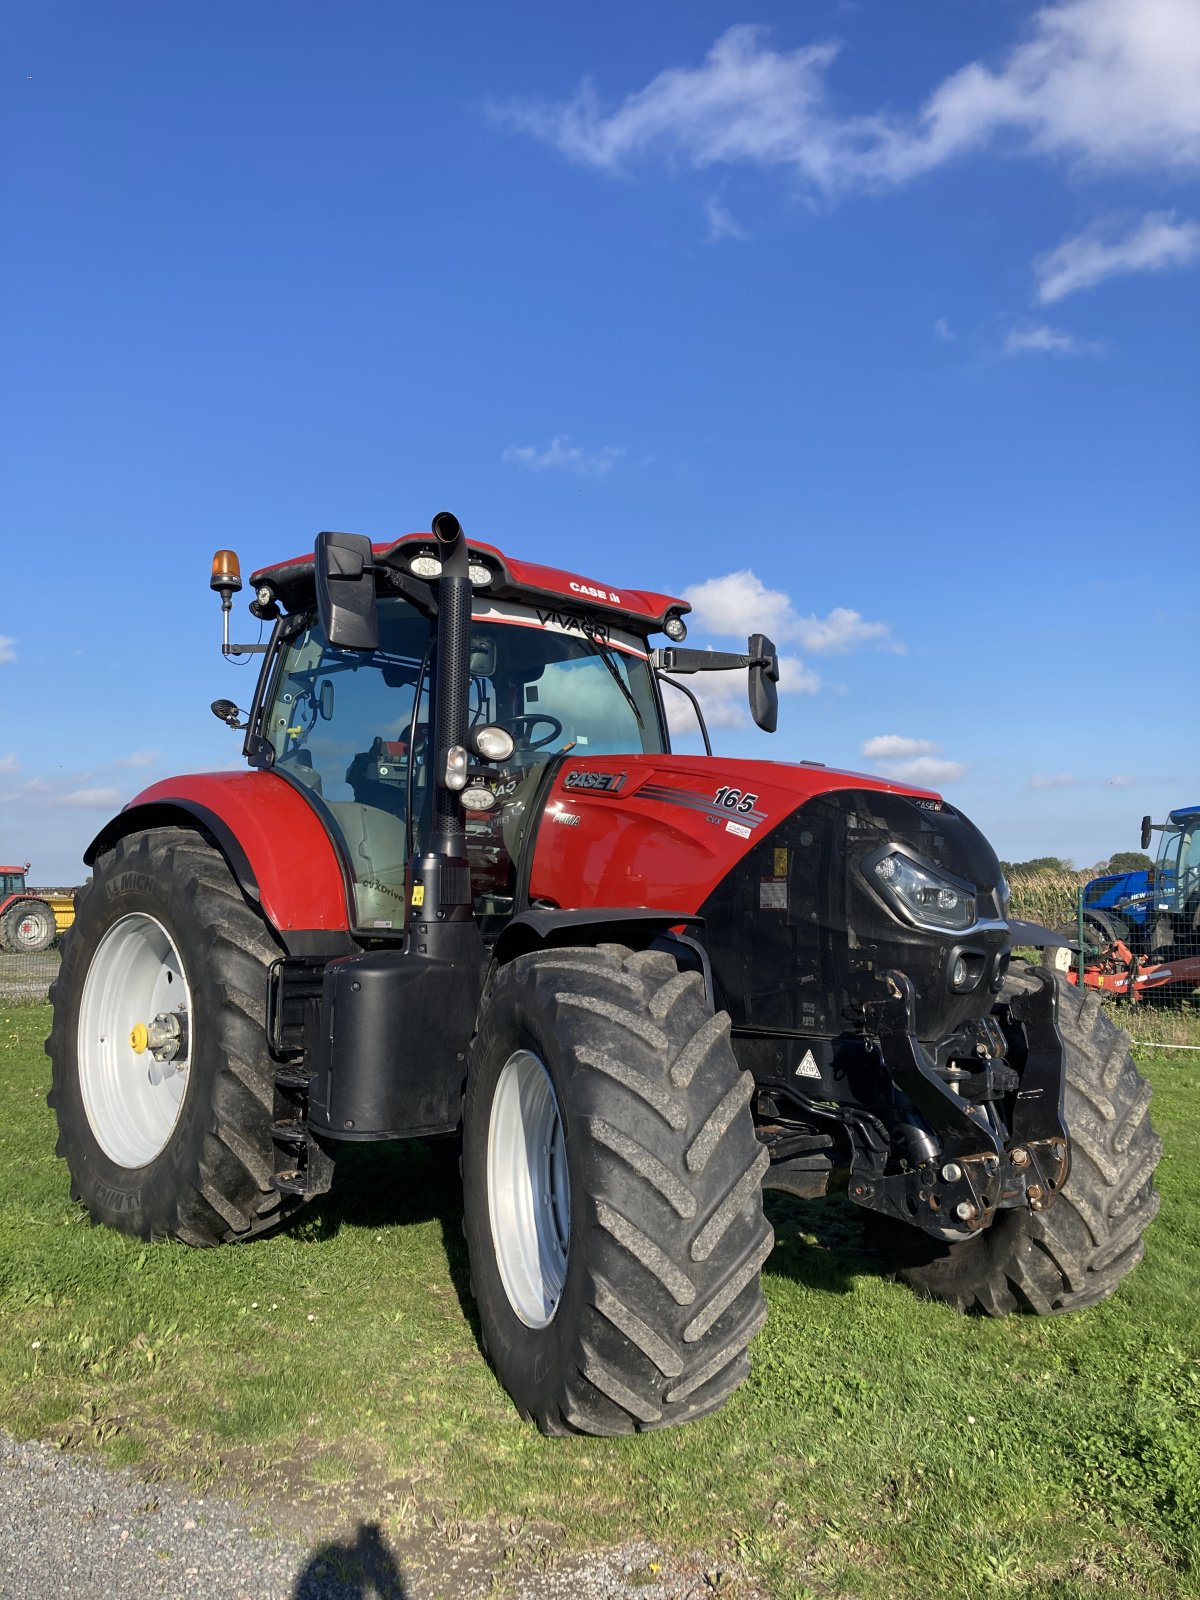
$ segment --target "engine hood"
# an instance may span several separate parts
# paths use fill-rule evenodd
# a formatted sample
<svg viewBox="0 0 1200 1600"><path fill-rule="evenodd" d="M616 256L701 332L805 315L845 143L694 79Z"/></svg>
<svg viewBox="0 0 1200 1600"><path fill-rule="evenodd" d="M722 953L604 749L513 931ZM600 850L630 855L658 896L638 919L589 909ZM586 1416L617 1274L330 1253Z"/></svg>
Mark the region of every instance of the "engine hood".
<svg viewBox="0 0 1200 1600"><path fill-rule="evenodd" d="M995 853L972 823L933 792L897 786L865 775L805 765L650 756L568 760L556 776L539 819L529 889L532 900L564 907L636 906L698 913L720 998L738 1029L832 1037L857 1028L891 970L905 971L915 986L921 1038L938 1039L991 1006L1007 957L1003 878ZM976 890L971 925L961 933L918 926L880 886L871 864L892 848ZM957 987L953 978L961 956L970 986Z"/></svg>
<svg viewBox="0 0 1200 1600"><path fill-rule="evenodd" d="M669 755L567 758L552 783L540 818L529 885L530 897L567 908L620 905L698 911L705 900L754 845L806 803L821 795L848 789L905 795L915 807L938 813L945 805L936 793L893 784L882 779L816 765Z"/></svg>

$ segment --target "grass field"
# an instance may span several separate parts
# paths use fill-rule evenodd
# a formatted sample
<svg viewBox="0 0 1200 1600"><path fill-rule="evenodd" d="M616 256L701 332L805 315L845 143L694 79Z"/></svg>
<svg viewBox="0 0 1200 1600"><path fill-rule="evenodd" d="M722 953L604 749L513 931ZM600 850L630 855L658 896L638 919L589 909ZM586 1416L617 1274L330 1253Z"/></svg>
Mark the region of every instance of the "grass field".
<svg viewBox="0 0 1200 1600"><path fill-rule="evenodd" d="M1142 1266L1109 1304L1066 1319L966 1320L883 1280L844 1206L770 1199L779 1244L765 1271L771 1318L754 1345L754 1376L719 1416L678 1432L614 1441L544 1439L518 1420L480 1355L469 1301L456 1188L446 1166L419 1145L350 1151L333 1192L286 1236L203 1253L92 1229L71 1200L45 1102L47 1006L0 1007L0 1426L210 1483L323 1495L403 1529L435 1517L451 1536L461 1520L493 1520L515 1547L584 1548L646 1534L666 1547L731 1560L780 1600L805 1596L1170 1596L1200 1594L1200 1217L1194 1194L1200 1163L1200 1053L1142 1054L1166 1151L1159 1174L1164 1203ZM1200 1044L1195 1018L1180 1017L1177 1032Z"/></svg>

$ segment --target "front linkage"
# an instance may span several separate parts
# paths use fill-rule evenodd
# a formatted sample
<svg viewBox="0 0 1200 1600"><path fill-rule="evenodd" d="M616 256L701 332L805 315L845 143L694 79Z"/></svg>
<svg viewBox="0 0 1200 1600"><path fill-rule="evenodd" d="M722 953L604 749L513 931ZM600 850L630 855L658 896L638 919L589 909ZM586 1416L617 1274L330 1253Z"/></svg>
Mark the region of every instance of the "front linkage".
<svg viewBox="0 0 1200 1600"><path fill-rule="evenodd" d="M997 1210L1025 1206L1037 1212L1052 1204L1069 1171L1068 1141L1063 1119L1064 1049L1055 1018L1055 991L1048 973L1035 994L1022 995L1003 1008L1000 1017L989 1016L966 1024L934 1054L916 1038L914 986L902 972L882 975L890 994L874 1008L874 1035L866 1043L877 1051L896 1091L898 1104L912 1106L921 1120L903 1126L908 1151L892 1164L877 1137L855 1139L849 1191L853 1201L948 1240L962 1239L991 1225ZM1012 1100L1011 1126L1006 1132L998 1110L1004 1100ZM974 1073L961 1064L965 1058L979 1061Z"/></svg>
<svg viewBox="0 0 1200 1600"><path fill-rule="evenodd" d="M764 1184L813 1195L827 1192L835 1174L843 1177L853 1203L953 1244L990 1228L998 1211L1021 1207L1039 1213L1053 1204L1069 1173L1069 1142L1064 1120L1065 1050L1056 1017L1056 991L1051 974L1033 969L1037 981L1030 991L1009 995L990 1016L964 1022L952 1036L933 1048L921 1042L916 1032L916 997L911 979L897 969L880 974L886 997L865 1007L860 1036L826 1043L822 1079L850 1091L845 1102L802 1094L793 1075L787 1089L771 1087L760 1100L760 1132L774 1160ZM803 1140L790 1113L798 1109L809 1127L833 1128L835 1137ZM849 1144L848 1170L831 1151L839 1131ZM873 1081L884 1093L861 1096L861 1087Z"/></svg>

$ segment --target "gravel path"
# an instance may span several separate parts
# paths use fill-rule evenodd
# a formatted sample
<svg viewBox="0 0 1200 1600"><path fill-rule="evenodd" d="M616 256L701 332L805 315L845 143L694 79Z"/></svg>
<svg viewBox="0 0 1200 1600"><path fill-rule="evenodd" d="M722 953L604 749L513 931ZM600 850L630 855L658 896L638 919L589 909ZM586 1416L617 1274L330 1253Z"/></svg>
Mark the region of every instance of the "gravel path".
<svg viewBox="0 0 1200 1600"><path fill-rule="evenodd" d="M551 1563L545 1546L507 1542L495 1529L458 1526L440 1533L387 1533L376 1523L362 1523L334 1535L321 1527L305 1535L283 1527L269 1503L233 1502L171 1482L143 1483L134 1474L0 1434L0 1600L78 1600L114 1596L122 1600L436 1600L477 1600L484 1596L509 1596L513 1600L701 1600L715 1591L752 1600L752 1591L696 1561L684 1570L667 1566L653 1547L642 1543Z"/></svg>

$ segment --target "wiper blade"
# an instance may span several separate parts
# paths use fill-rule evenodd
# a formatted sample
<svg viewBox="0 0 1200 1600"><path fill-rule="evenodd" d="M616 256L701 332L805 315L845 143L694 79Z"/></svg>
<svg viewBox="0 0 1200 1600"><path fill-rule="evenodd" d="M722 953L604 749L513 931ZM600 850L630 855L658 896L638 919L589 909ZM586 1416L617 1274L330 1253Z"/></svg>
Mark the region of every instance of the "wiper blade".
<svg viewBox="0 0 1200 1600"><path fill-rule="evenodd" d="M644 728L644 721L635 699L624 679L609 647L603 645L592 636L584 635L584 640L601 659L632 710L640 728Z"/></svg>

